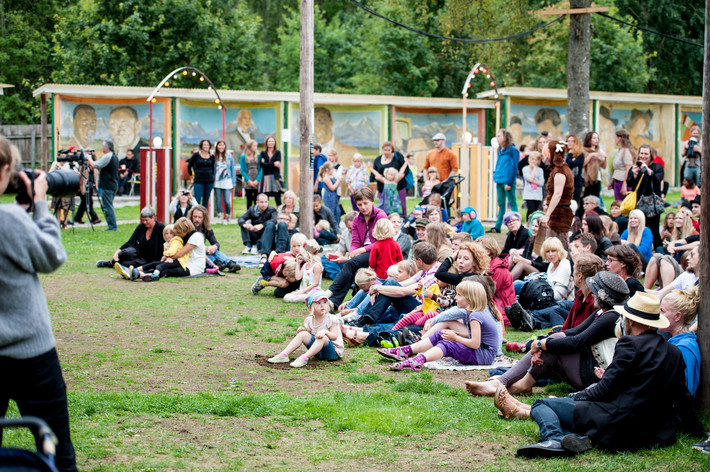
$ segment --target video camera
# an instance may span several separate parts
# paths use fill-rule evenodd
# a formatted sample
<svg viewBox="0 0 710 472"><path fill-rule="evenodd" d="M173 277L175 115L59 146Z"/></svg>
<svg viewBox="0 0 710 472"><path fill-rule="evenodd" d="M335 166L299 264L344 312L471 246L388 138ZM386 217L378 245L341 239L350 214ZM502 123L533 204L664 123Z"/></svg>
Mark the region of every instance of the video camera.
<svg viewBox="0 0 710 472"><path fill-rule="evenodd" d="M83 150L78 150L74 151L68 150L60 150L56 159L59 162L75 162L82 165L88 161L88 160Z"/></svg>

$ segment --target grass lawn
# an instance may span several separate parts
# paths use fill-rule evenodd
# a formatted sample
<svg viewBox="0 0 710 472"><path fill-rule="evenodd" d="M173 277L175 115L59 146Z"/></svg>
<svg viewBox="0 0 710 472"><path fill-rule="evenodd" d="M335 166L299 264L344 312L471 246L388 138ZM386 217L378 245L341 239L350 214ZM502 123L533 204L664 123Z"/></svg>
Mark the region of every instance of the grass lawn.
<svg viewBox="0 0 710 472"><path fill-rule="evenodd" d="M57 272L42 276L68 389L72 431L80 470L114 471L155 470L280 470L289 471L338 470L576 470L710 470L710 456L689 449L694 439L682 436L674 447L616 455L594 451L576 458L532 461L514 458L516 447L538 440L538 429L534 421L501 420L490 398L471 398L462 387L465 380L487 378L487 372L391 372L388 363L371 348L347 348L343 360L332 363L312 361L303 370L269 365L264 360L280 350L307 314L302 304L288 305L272 297L268 288L255 297L249 292L257 269L247 269L222 277L163 280L157 283L127 282L111 270L95 268L95 260L108 258L135 228L131 225L121 225L116 233L79 228L62 232L69 259ZM237 254L242 248L237 225L216 225L215 232L226 254ZM566 395L570 390L564 384L537 389L534 396L520 399L529 403L545 395ZM9 432L4 443L33 447L28 433ZM119 219L137 219L137 206L119 209ZM506 338L521 341L530 335L509 329ZM244 200L239 199L236 213L244 212Z"/></svg>

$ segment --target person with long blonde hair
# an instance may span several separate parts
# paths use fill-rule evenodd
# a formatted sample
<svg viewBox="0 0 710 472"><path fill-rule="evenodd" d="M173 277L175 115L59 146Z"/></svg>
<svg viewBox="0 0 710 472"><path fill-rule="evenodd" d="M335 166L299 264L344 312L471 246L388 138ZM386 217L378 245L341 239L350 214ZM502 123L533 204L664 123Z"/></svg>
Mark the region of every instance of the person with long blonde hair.
<svg viewBox="0 0 710 472"><path fill-rule="evenodd" d="M646 219L645 214L640 210L636 209L629 212L629 219L628 228L621 235L621 243L630 246L639 252L645 260L642 260L642 267L646 267L647 262L652 258L653 235L650 229L646 227Z"/></svg>
<svg viewBox="0 0 710 472"><path fill-rule="evenodd" d="M697 320L699 305L699 290L697 284L685 290L674 290L662 299L659 312L669 321L669 326L660 330L671 334L671 338L667 341L679 348L685 362L685 374L688 391L694 396L699 384L701 358L696 334L692 332L693 328L697 329Z"/></svg>

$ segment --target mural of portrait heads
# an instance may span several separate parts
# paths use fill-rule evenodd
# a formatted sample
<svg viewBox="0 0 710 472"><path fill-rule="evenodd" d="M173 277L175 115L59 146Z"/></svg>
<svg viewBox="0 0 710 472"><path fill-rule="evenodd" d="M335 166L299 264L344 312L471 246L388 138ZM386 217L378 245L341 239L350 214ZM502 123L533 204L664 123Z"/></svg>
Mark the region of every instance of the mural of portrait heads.
<svg viewBox="0 0 710 472"><path fill-rule="evenodd" d="M246 109L241 109L238 113L237 120L239 130L244 133L248 133L252 126L252 114L250 110Z"/></svg>
<svg viewBox="0 0 710 472"><path fill-rule="evenodd" d="M614 149L615 143L615 132L619 121L611 116L611 110L605 106L601 106L599 110L598 124L599 130L599 139L602 148L609 152Z"/></svg>
<svg viewBox="0 0 710 472"><path fill-rule="evenodd" d="M327 108L315 108L314 113L314 130L317 142L322 143L329 143L333 138L333 124L334 124L331 113Z"/></svg>
<svg viewBox="0 0 710 472"><path fill-rule="evenodd" d="M96 119L96 113L94 108L88 105L80 104L75 107L73 113L73 137L79 147L83 149L89 148L94 139L97 124Z"/></svg>
<svg viewBox="0 0 710 472"><path fill-rule="evenodd" d="M109 115L108 122L109 130L120 155L124 155L126 149L135 147L139 140L139 134L141 127L137 112L132 107L126 106L120 106L112 110Z"/></svg>
<svg viewBox="0 0 710 472"><path fill-rule="evenodd" d="M518 144L518 145L522 144L523 136L522 122L521 118L517 116L513 116L510 120L509 131L512 136L513 142Z"/></svg>
<svg viewBox="0 0 710 472"><path fill-rule="evenodd" d="M555 140L561 138L562 126L562 122L558 111L552 108L540 108L535 114L534 119L539 132L548 131L550 134L551 138Z"/></svg>

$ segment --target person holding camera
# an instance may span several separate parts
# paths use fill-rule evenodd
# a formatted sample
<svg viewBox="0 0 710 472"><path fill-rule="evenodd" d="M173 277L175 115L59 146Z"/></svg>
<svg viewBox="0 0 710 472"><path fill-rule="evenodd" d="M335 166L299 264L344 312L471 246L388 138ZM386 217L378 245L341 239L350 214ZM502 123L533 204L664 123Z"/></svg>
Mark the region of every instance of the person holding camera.
<svg viewBox="0 0 710 472"><path fill-rule="evenodd" d="M95 186L94 171L87 165L80 166L80 185L79 190L80 204L74 216L75 222L79 224L84 224L83 219L84 213L88 213L91 223L95 225L101 222L93 207L93 195ZM86 149L85 156L95 158L95 151L92 149Z"/></svg>
<svg viewBox="0 0 710 472"><path fill-rule="evenodd" d="M701 169L702 145L700 139L700 129L697 125L693 125L690 130L690 138L684 145L682 154L685 158L683 178L693 178L696 184L699 186L701 185Z"/></svg>
<svg viewBox="0 0 710 472"><path fill-rule="evenodd" d="M19 151L5 137L0 137L0 195L4 194L12 179L13 187L20 185L26 188L34 203L34 212L31 217L19 204L0 204L0 236L4 242L0 247L0 291L2 298L0 305L0 370L2 377L0 384L0 416L5 416L10 399L14 400L22 416L36 416L46 421L58 439L56 466L61 471L77 471L76 460L70 434L66 389L56 348L47 302L38 275L55 271L66 261L67 255L61 243L59 224L50 212L46 197L48 186L45 172L38 171L33 183L25 172L15 172L20 162Z"/></svg>
<svg viewBox="0 0 710 472"><path fill-rule="evenodd" d="M182 217L186 217L190 209L198 204L197 202L189 190L181 189L172 199L169 206L169 211L173 216L173 223Z"/></svg>
<svg viewBox="0 0 710 472"><path fill-rule="evenodd" d="M640 186L637 193L638 202L645 196L650 196L654 194L662 197L662 185L664 177L664 169L660 164L653 162L655 158L655 150L648 144L644 144L640 146L638 153L638 159L628 174L626 182L628 189L635 189L639 183L642 176L644 181ZM660 213L657 215L646 214L645 225L650 229L653 236L653 247L657 247L662 246L662 241L659 230L660 226Z"/></svg>
<svg viewBox="0 0 710 472"><path fill-rule="evenodd" d="M99 182L98 187L100 191L102 208L105 216L108 227L105 231L117 231L117 226L116 217L113 205L113 201L118 188L119 172L118 174L119 161L114 151L114 146L112 140L105 140L102 144L102 149L103 155L98 161L94 161L92 157L88 154L87 159L91 168L99 169Z"/></svg>

